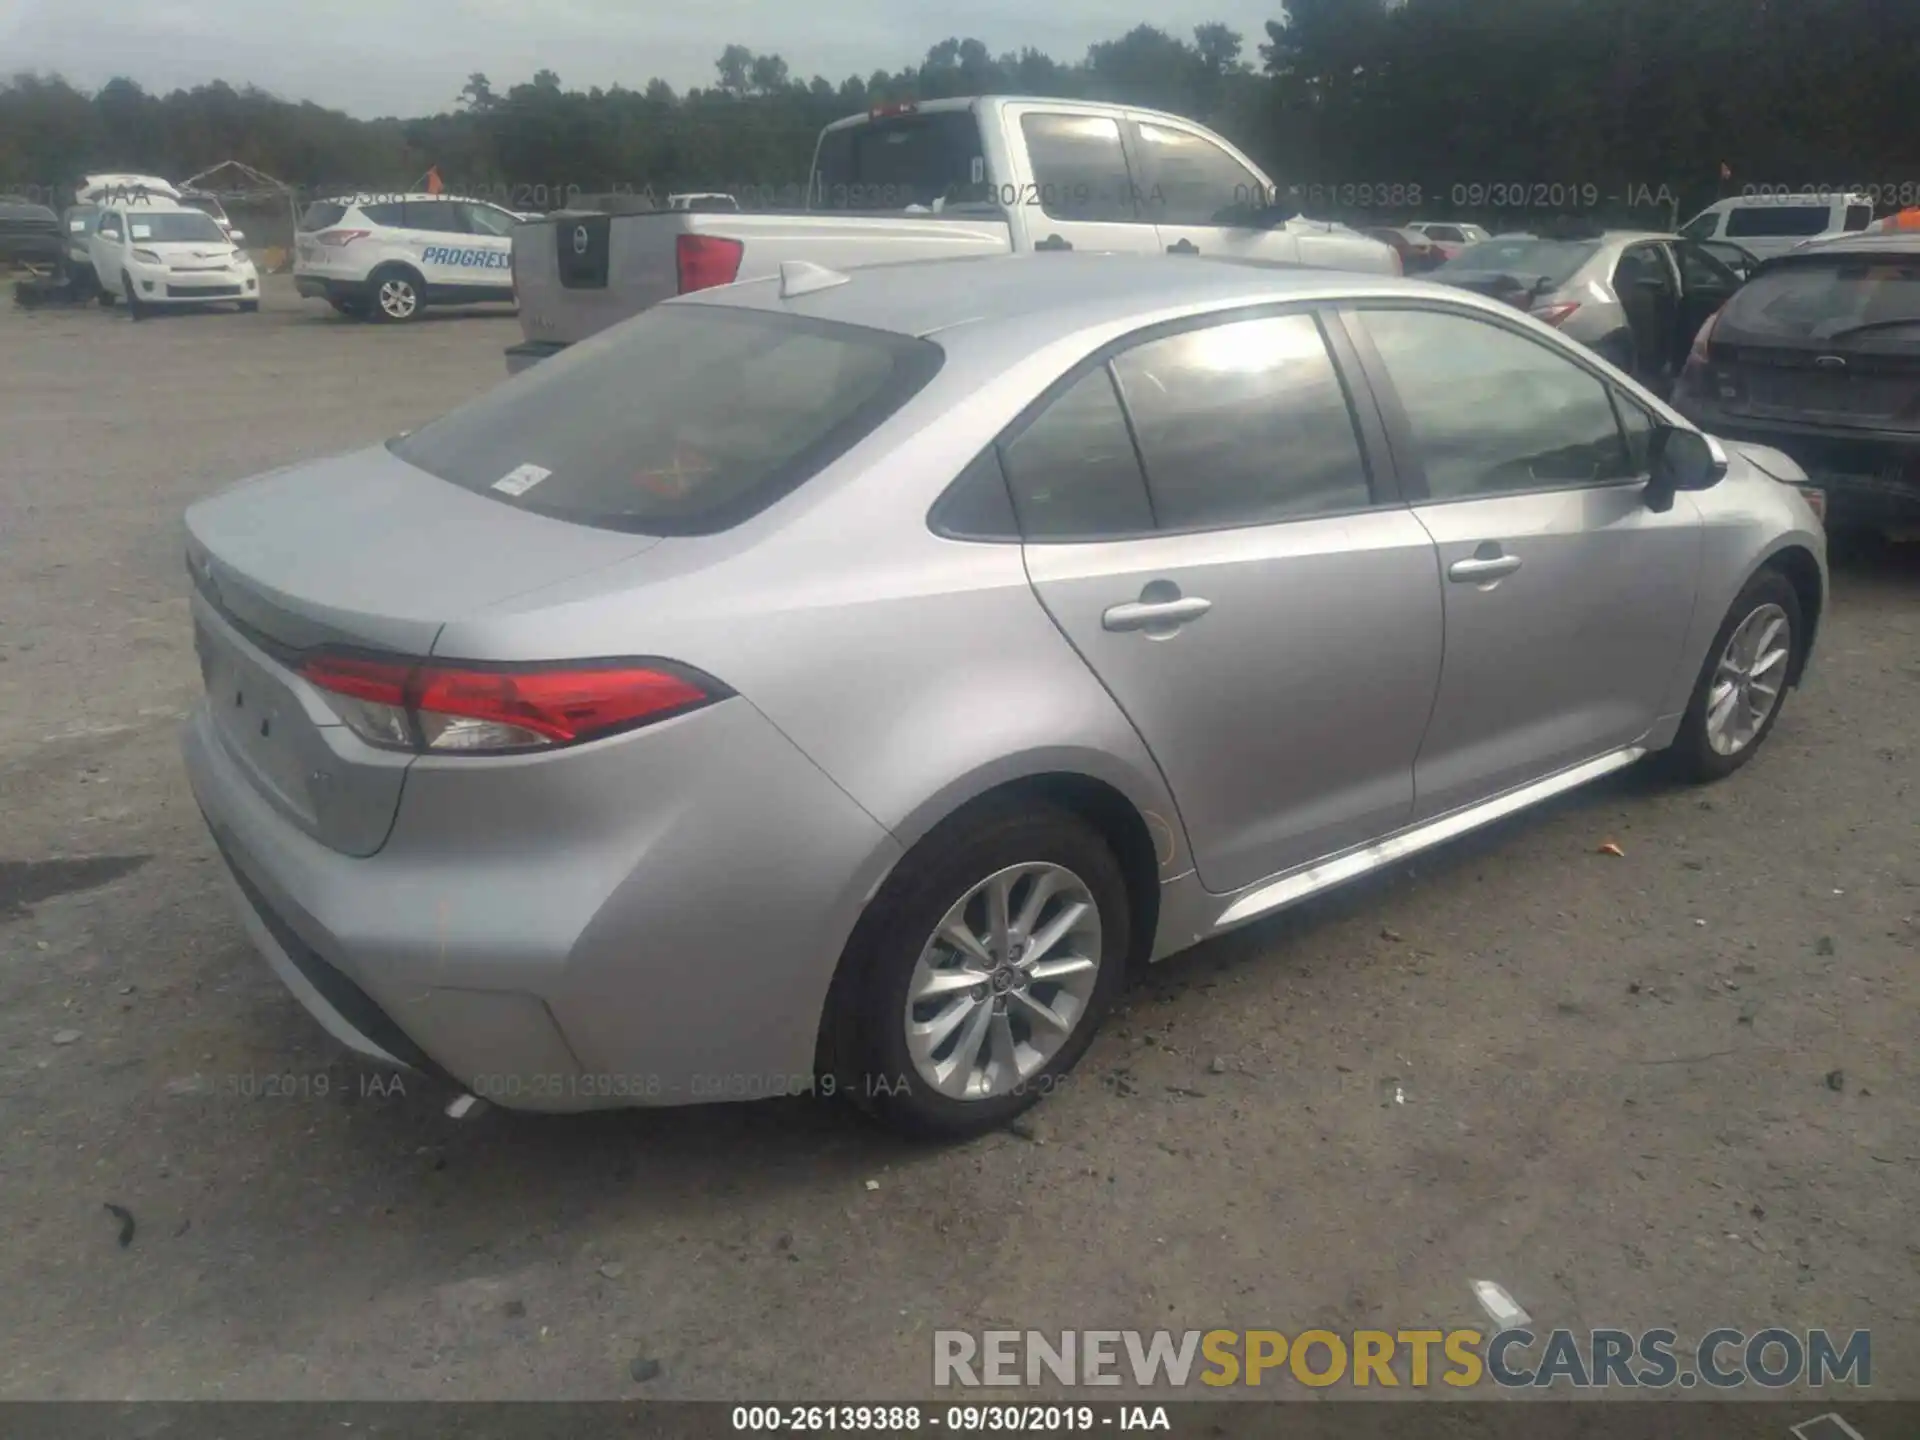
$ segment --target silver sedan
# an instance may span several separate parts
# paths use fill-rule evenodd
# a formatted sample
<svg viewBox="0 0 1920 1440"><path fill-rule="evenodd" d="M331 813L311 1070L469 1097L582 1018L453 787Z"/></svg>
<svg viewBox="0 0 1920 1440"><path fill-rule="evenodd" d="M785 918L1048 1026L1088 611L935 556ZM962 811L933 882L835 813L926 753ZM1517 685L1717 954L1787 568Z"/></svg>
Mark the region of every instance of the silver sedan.
<svg viewBox="0 0 1920 1440"><path fill-rule="evenodd" d="M1826 598L1825 541L1782 455L1709 438L1590 352L1494 299L1410 280L1120 256L1051 255L827 272L810 266L665 303L389 444L249 480L190 509L188 556L205 697L185 729L186 764L255 943L292 992L340 1042L520 1109L570 1110L835 1090L912 1132L966 1135L1007 1121L1075 1065L1129 970L1657 753L1685 778L1721 778L1750 760L1804 669Z"/></svg>

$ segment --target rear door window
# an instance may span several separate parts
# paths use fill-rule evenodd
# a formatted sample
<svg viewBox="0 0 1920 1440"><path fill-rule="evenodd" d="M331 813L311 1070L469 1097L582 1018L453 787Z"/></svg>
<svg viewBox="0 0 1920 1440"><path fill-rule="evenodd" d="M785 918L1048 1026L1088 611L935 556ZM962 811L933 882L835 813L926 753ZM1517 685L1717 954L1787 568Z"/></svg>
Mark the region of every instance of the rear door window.
<svg viewBox="0 0 1920 1440"><path fill-rule="evenodd" d="M1316 321L1309 315L1284 315L1231 322L1194 329L1141 344L1117 357L1113 364L1138 441L1158 527L1175 530L1253 525L1364 509L1373 503L1367 473L1344 389Z"/></svg>
<svg viewBox="0 0 1920 1440"><path fill-rule="evenodd" d="M1867 230L1874 217L1872 205L1851 205L1846 208L1843 227L1846 232L1859 232Z"/></svg>
<svg viewBox="0 0 1920 1440"><path fill-rule="evenodd" d="M403 204L403 228L439 233L469 234L468 224L464 206L456 202L442 200L410 201Z"/></svg>
<svg viewBox="0 0 1920 1440"><path fill-rule="evenodd" d="M300 232L309 233L324 230L337 225L346 213L346 205L336 201L316 201L309 205L300 217L297 228Z"/></svg>
<svg viewBox="0 0 1920 1440"><path fill-rule="evenodd" d="M1140 535L1153 529L1153 516L1137 454L1109 370L1103 366L1090 371L1050 403L1002 449L1007 480L1024 536L1030 540L1098 540Z"/></svg>
<svg viewBox="0 0 1920 1440"><path fill-rule="evenodd" d="M399 459L502 504L601 528L661 535L713 533L739 523L811 477L891 415L938 372L940 347L917 338L791 316L694 303L658 307L537 366L519 378L388 445Z"/></svg>
<svg viewBox="0 0 1920 1440"><path fill-rule="evenodd" d="M1139 219L1135 187L1128 165L1118 120L1105 116L1031 111L1021 117L1021 128L1038 194L1032 197L1046 215L1054 219L1084 221L1133 221Z"/></svg>
<svg viewBox="0 0 1920 1440"><path fill-rule="evenodd" d="M1262 208L1266 202L1265 187L1259 177L1214 141L1189 131L1143 120L1135 126L1148 218L1167 225L1210 225L1231 223L1238 215Z"/></svg>
<svg viewBox="0 0 1920 1440"><path fill-rule="evenodd" d="M404 228L406 218L404 205L399 202L380 202L360 205L359 213L369 222L378 226L394 228Z"/></svg>
<svg viewBox="0 0 1920 1440"><path fill-rule="evenodd" d="M1729 211L1725 234L1728 238L1757 237L1768 238L1812 236L1826 232L1831 220L1831 207L1826 205L1759 204L1738 206Z"/></svg>

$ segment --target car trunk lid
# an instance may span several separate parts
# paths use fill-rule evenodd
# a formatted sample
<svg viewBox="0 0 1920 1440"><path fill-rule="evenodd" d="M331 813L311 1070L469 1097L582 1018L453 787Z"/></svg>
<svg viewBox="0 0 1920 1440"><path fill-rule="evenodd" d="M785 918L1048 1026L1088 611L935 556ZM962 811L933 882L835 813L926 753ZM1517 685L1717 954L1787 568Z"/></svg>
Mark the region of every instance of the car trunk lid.
<svg viewBox="0 0 1920 1440"><path fill-rule="evenodd" d="M374 854L391 828L410 754L375 749L355 739L324 697L298 673L302 656L326 646L424 658L446 624L500 601L624 560L658 543L657 537L598 530L528 513L435 478L377 448L269 474L201 502L187 512L188 562L194 587L195 636L212 724L227 754L270 804L310 836L349 855Z"/></svg>

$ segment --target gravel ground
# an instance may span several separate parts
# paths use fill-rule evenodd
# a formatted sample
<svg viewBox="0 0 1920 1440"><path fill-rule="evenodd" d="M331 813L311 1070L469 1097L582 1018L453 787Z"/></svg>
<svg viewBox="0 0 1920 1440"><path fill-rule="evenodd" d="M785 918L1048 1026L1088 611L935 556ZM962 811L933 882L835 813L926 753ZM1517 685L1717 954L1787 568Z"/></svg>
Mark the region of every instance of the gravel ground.
<svg viewBox="0 0 1920 1440"><path fill-rule="evenodd" d="M331 1044L248 950L176 758L176 725L196 692L178 516L192 499L235 477L390 435L493 383L517 326L501 313L450 314L397 330L344 322L275 283L260 315L171 316L134 327L117 311L0 312L0 1207L0 1398L876 1397L927 1394L935 1327L1397 1327L1483 1324L1468 1279L1496 1278L1545 1326L1871 1328L1876 1393L1920 1395L1920 1106L1913 1041L1920 1004L1920 562L1890 550L1843 563L1815 669L1755 764L1712 790L1675 790L1632 772L1372 882L1190 952L1145 977L1068 1086L1020 1129L960 1148L903 1148L834 1105L805 1102L566 1118L441 1116L448 1094L412 1078L395 1088Z"/></svg>

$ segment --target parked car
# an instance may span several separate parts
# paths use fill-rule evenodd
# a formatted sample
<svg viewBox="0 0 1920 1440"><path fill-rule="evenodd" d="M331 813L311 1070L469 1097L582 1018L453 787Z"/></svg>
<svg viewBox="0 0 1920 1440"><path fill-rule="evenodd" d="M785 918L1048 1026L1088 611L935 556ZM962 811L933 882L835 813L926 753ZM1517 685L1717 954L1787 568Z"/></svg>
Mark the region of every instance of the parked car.
<svg viewBox="0 0 1920 1440"><path fill-rule="evenodd" d="M1448 222L1409 222L1404 228L1425 238L1439 250L1444 261L1457 257L1468 246L1480 243L1492 237L1483 227L1471 224Z"/></svg>
<svg viewBox="0 0 1920 1440"><path fill-rule="evenodd" d="M1128 107L1067 100L976 97L884 106L829 124L819 138L808 188L809 211L707 215L691 211L556 216L519 228L514 277L525 340L507 351L507 369L515 372L678 293L775 275L788 260L845 268L918 259L1082 250L1215 257L1398 274L1394 249L1344 226L1295 218L1275 205L1276 187L1250 160L1217 135L1181 117Z"/></svg>
<svg viewBox="0 0 1920 1440"><path fill-rule="evenodd" d="M1920 231L1894 231L1832 240L1767 262L1698 334L1674 391L1674 405L1690 418L1727 435L1759 442L1789 454L1826 493L1830 524L1920 532Z"/></svg>
<svg viewBox="0 0 1920 1440"><path fill-rule="evenodd" d="M1875 217L1869 195L1824 193L1796 195L1752 195L1726 198L1703 210L1679 229L1682 235L1695 241L1733 240L1762 260L1787 252L1804 240L1866 231Z"/></svg>
<svg viewBox="0 0 1920 1440"><path fill-rule="evenodd" d="M1434 280L1505 300L1595 350L1610 362L1657 390L1669 385L1678 372L1701 325L1740 286L1741 276L1700 243L1656 231L1571 230L1553 235L1509 235L1472 246L1431 274Z"/></svg>
<svg viewBox="0 0 1920 1440"><path fill-rule="evenodd" d="M1488 298L1388 276L1072 254L830 270L813 265L667 302L386 445L275 472L198 503L186 515L193 620L206 688L184 738L190 779L266 960L333 1036L373 1057L443 1072L474 1093L531 1110L684 1103L817 1088L850 1093L904 1129L963 1135L1004 1123L1072 1069L1129 970L1664 750L1680 774L1716 779L1752 758L1805 665L1826 597L1824 537L1778 455L1716 442L1560 334Z"/></svg>
<svg viewBox="0 0 1920 1440"><path fill-rule="evenodd" d="M1436 268L1445 261L1446 257L1440 246L1419 232L1401 227L1365 227L1361 233L1379 240L1393 248L1398 256L1403 274L1419 274Z"/></svg>
<svg viewBox="0 0 1920 1440"><path fill-rule="evenodd" d="M256 311L260 305L257 269L246 255L234 247L212 217L172 200L157 199L149 201L110 201L102 205L88 237L89 253L103 306L122 299L136 322L154 308L232 302L242 311Z"/></svg>
<svg viewBox="0 0 1920 1440"><path fill-rule="evenodd" d="M521 217L491 202L422 192L402 195L361 195L336 197L311 203L298 221L293 274L299 295L326 300L338 313L375 321L398 323L417 320L427 306L513 301L512 274L513 233Z"/></svg>
<svg viewBox="0 0 1920 1440"><path fill-rule="evenodd" d="M58 215L46 206L18 197L0 195L0 267L20 266L37 271L53 271L60 266L65 249Z"/></svg>

